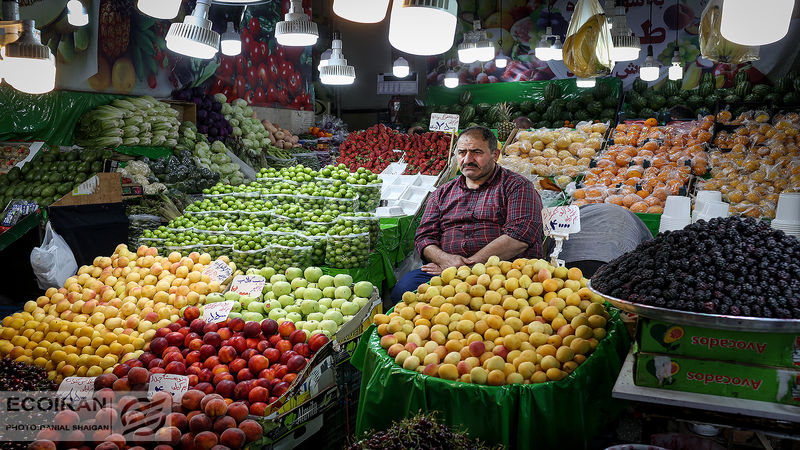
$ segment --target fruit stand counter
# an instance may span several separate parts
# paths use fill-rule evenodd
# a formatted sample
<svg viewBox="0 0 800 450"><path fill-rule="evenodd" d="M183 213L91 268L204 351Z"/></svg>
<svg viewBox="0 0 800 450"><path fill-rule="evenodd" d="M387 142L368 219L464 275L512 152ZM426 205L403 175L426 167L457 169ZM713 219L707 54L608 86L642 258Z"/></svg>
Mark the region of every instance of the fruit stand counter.
<svg viewBox="0 0 800 450"><path fill-rule="evenodd" d="M357 436L370 429L385 429L393 420L414 415L418 411L438 411L441 419L447 424L465 429L471 437L480 439L490 444L501 444L511 448L585 448L600 429L616 418L624 404L612 399L611 392L630 345L630 339L616 309L608 308L611 315L607 337L601 341L593 354L569 376L560 381L531 385L486 386L455 382L428 376L400 368L380 345L380 339L374 324L366 331L350 362L362 370L362 381L358 407Z"/></svg>
<svg viewBox="0 0 800 450"><path fill-rule="evenodd" d="M413 216L408 216L381 218L380 223L382 236L377 248L386 252L393 266L398 264L405 259L414 248L414 240L417 227L421 218L421 211L419 215Z"/></svg>

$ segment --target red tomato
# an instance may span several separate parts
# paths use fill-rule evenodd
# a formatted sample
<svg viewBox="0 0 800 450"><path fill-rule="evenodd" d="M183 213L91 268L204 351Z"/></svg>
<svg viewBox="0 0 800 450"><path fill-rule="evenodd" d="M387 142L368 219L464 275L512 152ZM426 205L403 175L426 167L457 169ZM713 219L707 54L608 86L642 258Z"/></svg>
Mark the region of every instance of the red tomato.
<svg viewBox="0 0 800 450"><path fill-rule="evenodd" d="M236 66L235 64L237 74L242 75L246 74L247 66L248 68L248 63L247 59L244 55L240 54L241 55L236 56Z"/></svg>
<svg viewBox="0 0 800 450"><path fill-rule="evenodd" d="M294 68L291 62L286 61L282 61L280 67L280 79L287 82L294 72Z"/></svg>
<svg viewBox="0 0 800 450"><path fill-rule="evenodd" d="M275 85L269 85L268 89L267 90L267 102L270 103L274 103L278 101L278 93L276 88Z"/></svg>
<svg viewBox="0 0 800 450"><path fill-rule="evenodd" d="M255 88L259 83L259 79L257 75L257 69L255 66L251 66L247 69L247 73L246 78L248 83L251 88Z"/></svg>
<svg viewBox="0 0 800 450"><path fill-rule="evenodd" d="M238 98L243 98L245 94L246 88L246 82L244 76L240 74L235 79L235 85L236 94Z"/></svg>
<svg viewBox="0 0 800 450"><path fill-rule="evenodd" d="M299 73L295 72L290 75L290 76L287 82L290 91L294 96L299 92L302 82L301 78Z"/></svg>
<svg viewBox="0 0 800 450"><path fill-rule="evenodd" d="M251 34L246 30L242 30L241 35L240 33L240 38L242 45L243 52L248 55L252 55L253 49L256 42Z"/></svg>
<svg viewBox="0 0 800 450"><path fill-rule="evenodd" d="M254 36L259 36L261 31L261 26L259 20L255 17L251 17L251 18L248 23L248 28L250 33Z"/></svg>
<svg viewBox="0 0 800 450"><path fill-rule="evenodd" d="M235 60L233 57L223 56L221 59L220 65L217 70L217 75L222 78L226 79L230 79L233 74Z"/></svg>
<svg viewBox="0 0 800 450"><path fill-rule="evenodd" d="M260 63L257 68L257 77L260 82L260 85L265 87L269 85L269 71L264 63Z"/></svg>
<svg viewBox="0 0 800 450"><path fill-rule="evenodd" d="M266 96L262 87L258 87L255 91L255 92L253 96L253 100L254 104L262 105L266 104Z"/></svg>

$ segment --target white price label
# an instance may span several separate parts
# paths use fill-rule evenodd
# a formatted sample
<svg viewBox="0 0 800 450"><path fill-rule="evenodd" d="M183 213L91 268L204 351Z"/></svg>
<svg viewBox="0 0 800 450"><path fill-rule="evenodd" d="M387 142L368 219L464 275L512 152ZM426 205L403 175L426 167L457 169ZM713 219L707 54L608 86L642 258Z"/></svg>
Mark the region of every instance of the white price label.
<svg viewBox="0 0 800 450"><path fill-rule="evenodd" d="M228 317L228 315L232 309L234 302L232 301L224 301L222 302L211 303L205 305L203 311L203 320L207 323L217 323L225 321Z"/></svg>
<svg viewBox="0 0 800 450"><path fill-rule="evenodd" d="M266 281L265 277L258 275L236 275L233 280L229 291L243 295L257 298L261 298L262 291L265 285Z"/></svg>
<svg viewBox="0 0 800 450"><path fill-rule="evenodd" d="M59 397L70 403L88 399L91 398L94 392L94 387L95 377L68 377L63 380L59 386L57 394Z"/></svg>
<svg viewBox="0 0 800 450"><path fill-rule="evenodd" d="M93 194L96 190L99 184L99 178L96 174L73 189L72 194L73 196L86 195Z"/></svg>
<svg viewBox="0 0 800 450"><path fill-rule="evenodd" d="M205 269L203 270L202 274L210 277L210 281L215 281L219 283L223 283L226 280L233 274L233 270L223 261L220 259L218 259L213 262Z"/></svg>
<svg viewBox="0 0 800 450"><path fill-rule="evenodd" d="M156 392L164 391L170 393L173 397L173 402L180 402L183 395L189 388L189 380L187 376L181 375L161 373L150 374L149 387L147 397L150 400Z"/></svg>
<svg viewBox="0 0 800 450"><path fill-rule="evenodd" d="M460 116L455 114L436 113L432 113L429 126L430 131L436 131L453 132L458 130Z"/></svg>
<svg viewBox="0 0 800 450"><path fill-rule="evenodd" d="M559 206L555 207L546 208L542 210L542 219L544 232L546 236L567 236L570 234L580 232L580 214L578 206Z"/></svg>

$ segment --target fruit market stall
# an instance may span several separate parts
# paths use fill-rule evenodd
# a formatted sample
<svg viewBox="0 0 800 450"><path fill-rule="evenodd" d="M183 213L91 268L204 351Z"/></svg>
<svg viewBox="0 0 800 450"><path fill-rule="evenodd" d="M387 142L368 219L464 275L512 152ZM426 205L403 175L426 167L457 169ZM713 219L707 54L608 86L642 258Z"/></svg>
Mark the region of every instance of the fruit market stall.
<svg viewBox="0 0 800 450"><path fill-rule="evenodd" d="M514 447L549 448L555 445L584 446L605 422L619 414L619 404L611 400L611 390L629 345L628 336L615 310L606 310L601 298L584 287L587 281L578 269L554 268L542 260L517 260L512 263L492 257L486 265L448 269L415 292L405 292L402 301L387 315L375 315L374 323L364 334L352 362L363 371L357 430L384 429L393 419L411 416L418 411L436 411L446 424L464 425L470 437Z"/></svg>

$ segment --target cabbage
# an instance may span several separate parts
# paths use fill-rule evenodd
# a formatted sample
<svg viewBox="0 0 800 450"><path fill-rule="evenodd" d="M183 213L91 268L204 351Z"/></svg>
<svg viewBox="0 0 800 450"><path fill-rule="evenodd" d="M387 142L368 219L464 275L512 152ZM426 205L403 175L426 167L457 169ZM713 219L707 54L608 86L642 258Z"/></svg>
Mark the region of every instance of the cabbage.
<svg viewBox="0 0 800 450"><path fill-rule="evenodd" d="M223 153L226 151L226 147L222 141L215 141L211 146L211 150L217 153Z"/></svg>
<svg viewBox="0 0 800 450"><path fill-rule="evenodd" d="M220 93L218 93L214 95L214 99L218 102L223 104L227 103L227 98L224 94Z"/></svg>
<svg viewBox="0 0 800 450"><path fill-rule="evenodd" d="M199 152L204 150L206 151L210 151L210 147L208 143L206 142L198 142L195 146L195 150Z"/></svg>
<svg viewBox="0 0 800 450"><path fill-rule="evenodd" d="M238 173L230 178L230 184L233 185L239 185L244 183L244 180Z"/></svg>

